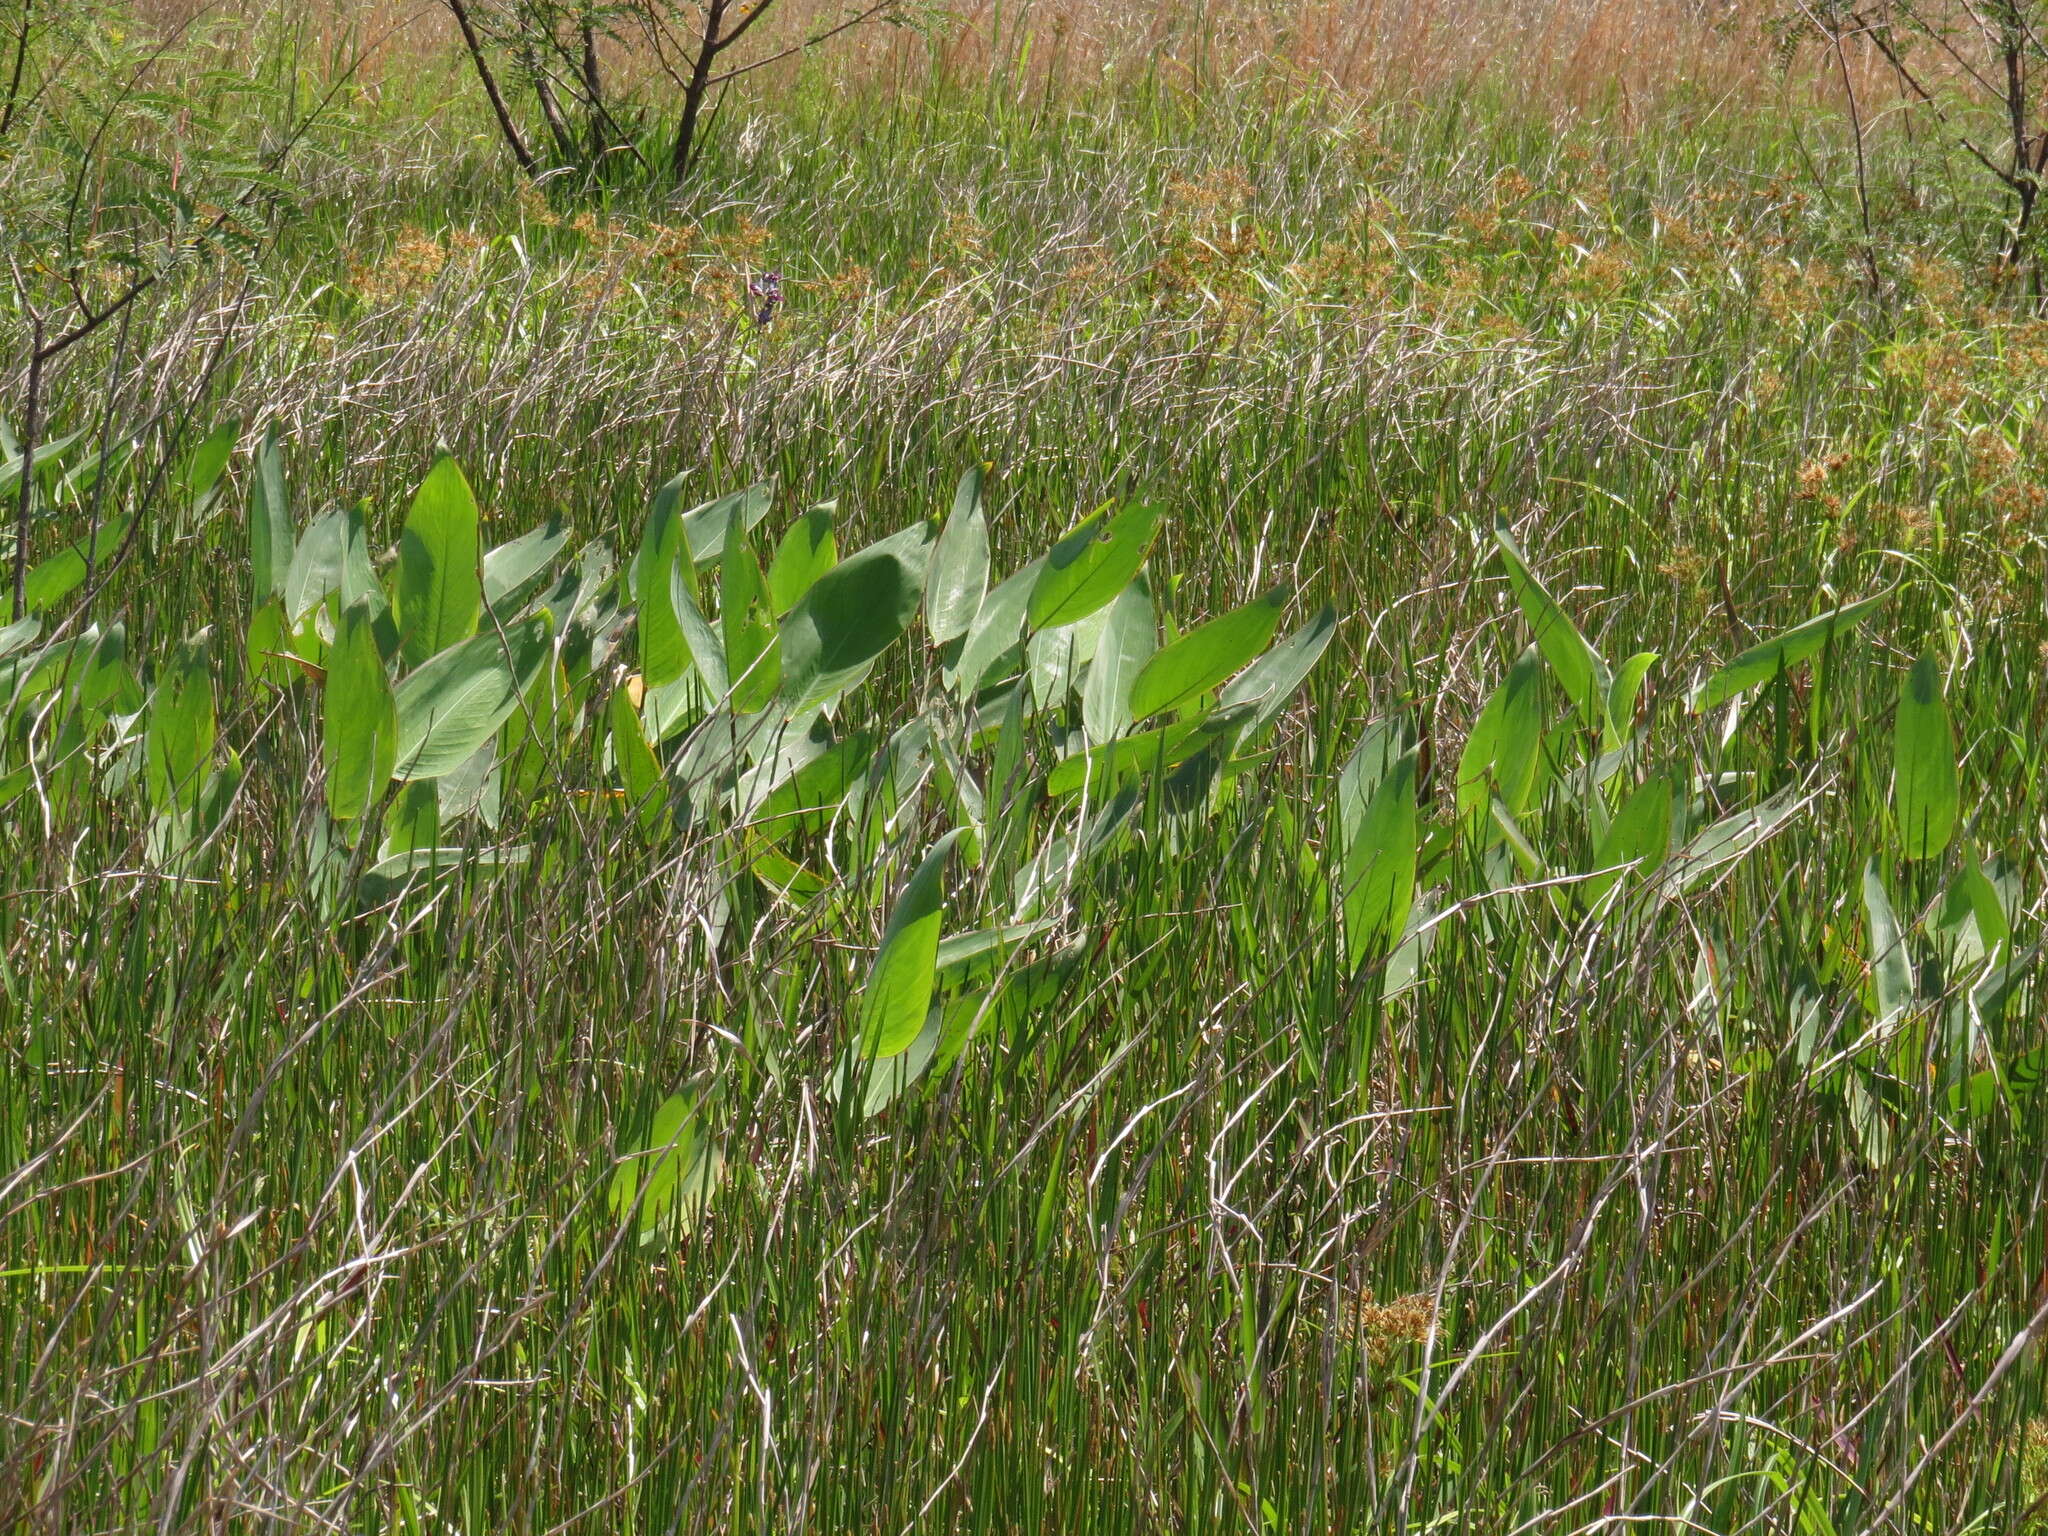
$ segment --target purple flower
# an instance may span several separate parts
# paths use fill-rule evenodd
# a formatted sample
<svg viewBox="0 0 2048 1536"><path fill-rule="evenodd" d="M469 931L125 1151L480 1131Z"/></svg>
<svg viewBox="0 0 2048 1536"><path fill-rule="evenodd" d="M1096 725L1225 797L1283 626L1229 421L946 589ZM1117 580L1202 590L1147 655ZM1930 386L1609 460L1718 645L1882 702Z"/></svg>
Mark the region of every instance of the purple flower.
<svg viewBox="0 0 2048 1536"><path fill-rule="evenodd" d="M769 271L749 281L748 288L749 295L759 306L755 314L756 325L764 327L769 324L784 299L779 271Z"/></svg>

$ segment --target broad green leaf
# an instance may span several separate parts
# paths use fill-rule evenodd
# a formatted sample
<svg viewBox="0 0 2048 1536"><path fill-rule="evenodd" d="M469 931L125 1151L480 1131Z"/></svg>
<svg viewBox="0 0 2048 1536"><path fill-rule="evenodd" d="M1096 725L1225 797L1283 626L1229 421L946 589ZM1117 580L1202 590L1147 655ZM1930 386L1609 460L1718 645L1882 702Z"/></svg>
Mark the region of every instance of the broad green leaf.
<svg viewBox="0 0 2048 1536"><path fill-rule="evenodd" d="M431 878L464 872L477 873L526 865L532 851L526 846L484 848L480 847L424 845L404 847L384 855L365 872L366 887L400 888L424 876ZM433 785L414 785L421 804L430 808L434 803Z"/></svg>
<svg viewBox="0 0 2048 1536"><path fill-rule="evenodd" d="M886 1059L871 1060L850 1049L845 1055L832 1092L835 1101L844 1099L855 1087L861 1092L860 1118L872 1120L924 1076L931 1066L942 1040L946 1010L936 1006L929 1008L924 1026L904 1050Z"/></svg>
<svg viewBox="0 0 2048 1536"><path fill-rule="evenodd" d="M991 806L1006 810L1024 784L1025 733L1023 726L1026 689L1021 682L990 701L988 716L993 722L989 734L994 753L986 780L986 798ZM1022 817L1009 819L1011 827L1021 829Z"/></svg>
<svg viewBox="0 0 2048 1536"><path fill-rule="evenodd" d="M447 830L473 814L489 828L496 828L502 815L505 766L499 754L499 738L486 741L472 756L450 773L430 782L437 798L444 842ZM535 687L545 679L546 667L536 673ZM527 706L524 699L511 718L516 720Z"/></svg>
<svg viewBox="0 0 2048 1536"><path fill-rule="evenodd" d="M934 549L924 596L925 623L934 644L943 646L967 634L985 597L989 570L989 532L982 503L983 469L977 465L963 474L957 488L952 511Z"/></svg>
<svg viewBox="0 0 2048 1536"><path fill-rule="evenodd" d="M0 658L4 658L24 649L36 639L41 630L42 619L33 614L0 628Z"/></svg>
<svg viewBox="0 0 2048 1536"><path fill-rule="evenodd" d="M125 623L116 621L99 634L73 684L73 699L78 708L96 714L128 714L140 708L145 699L127 658ZM81 641L93 635L89 627L81 637Z"/></svg>
<svg viewBox="0 0 2048 1536"><path fill-rule="evenodd" d="M240 419L232 418L223 422L196 446L181 468L178 478L178 487L188 503L199 503L213 491L226 467L240 432Z"/></svg>
<svg viewBox="0 0 2048 1536"><path fill-rule="evenodd" d="M1335 608L1326 604L1307 624L1257 658L1219 693L1219 706L1226 709L1245 703L1254 706L1254 712L1240 739L1247 743L1261 734L1295 695L1332 639L1338 622Z"/></svg>
<svg viewBox="0 0 2048 1536"><path fill-rule="evenodd" d="M1497 797L1489 802L1489 815L1508 853L1518 867L1522 878L1532 880L1546 877L1549 872L1546 862L1518 821Z"/></svg>
<svg viewBox="0 0 2048 1536"><path fill-rule="evenodd" d="M823 896L829 888L829 881L784 854L771 848L757 854L749 865L750 870L776 898L799 908Z"/></svg>
<svg viewBox="0 0 2048 1536"><path fill-rule="evenodd" d="M339 586L339 606L344 609L359 603L367 603L378 618L378 637L381 649L387 661L397 655L397 635L395 625L388 616L388 603L383 586L379 581L370 555L366 522L367 502L360 502L344 511L345 536Z"/></svg>
<svg viewBox="0 0 2048 1536"><path fill-rule="evenodd" d="M69 679L77 665L76 656L90 648L98 637L97 628L89 626L83 632L55 639L34 650L16 655L0 664L0 721L28 699L58 688Z"/></svg>
<svg viewBox="0 0 2048 1536"><path fill-rule="evenodd" d="M340 588L348 552L349 522L342 509L334 509L315 517L298 543L285 578L283 599L287 624L295 629L303 619Z"/></svg>
<svg viewBox="0 0 2048 1536"><path fill-rule="evenodd" d="M1379 785L1402 755L1414 745L1408 721L1403 714L1395 713L1371 722L1338 773L1338 811L1340 828L1351 828L1359 823Z"/></svg>
<svg viewBox="0 0 2048 1536"><path fill-rule="evenodd" d="M694 665L696 677L701 678L705 693L714 701L726 699L731 684L723 639L698 606L691 566L687 561L678 561L668 572L669 611L673 613L684 641L688 663ZM683 683L690 676L687 665L685 671L671 686Z"/></svg>
<svg viewBox="0 0 2048 1536"><path fill-rule="evenodd" d="M1092 794L1144 772L1155 772L1179 763L1216 738L1210 720L1176 722L1121 736L1060 761L1046 777L1046 794L1057 798L1077 793L1087 787Z"/></svg>
<svg viewBox="0 0 2048 1536"><path fill-rule="evenodd" d="M1852 1127L1858 1137L1865 1160L1877 1168L1888 1163L1895 1149L1892 1115L1885 1108L1875 1079L1866 1071L1852 1064L1843 1087L1844 1104Z"/></svg>
<svg viewBox="0 0 2048 1536"><path fill-rule="evenodd" d="M1412 904L1400 938L1389 955L1384 972L1382 1000L1390 1001L1420 984L1422 967L1435 945L1441 926L1430 921L1436 915L1434 902L1428 892L1418 892Z"/></svg>
<svg viewBox="0 0 2048 1536"><path fill-rule="evenodd" d="M692 646L681 621L685 605L695 610L681 569L685 551L682 524L673 513L665 518L658 511L649 518L634 565L640 608L635 627L643 681L651 691L666 688L689 671ZM725 692L722 679L719 694Z"/></svg>
<svg viewBox="0 0 2048 1536"><path fill-rule="evenodd" d="M937 979L940 986L950 988L986 978L999 968L1015 950L1055 926L1051 920L1041 920L976 930L941 939L936 956Z"/></svg>
<svg viewBox="0 0 2048 1536"><path fill-rule="evenodd" d="M1498 688L1488 698L1472 728L1459 761L1455 803L1469 834L1485 838L1492 828L1488 810L1496 794L1512 815L1520 816L1529 806L1535 784L1543 734L1542 656L1533 644L1521 653Z"/></svg>
<svg viewBox="0 0 2048 1536"><path fill-rule="evenodd" d="M1025 658L1031 697L1039 709L1060 708L1076 685L1083 669L1093 660L1100 636L1109 616L1106 608L1070 624L1033 632L1026 643Z"/></svg>
<svg viewBox="0 0 2048 1536"><path fill-rule="evenodd" d="M1132 721L1128 698L1136 675L1154 653L1157 643L1157 624L1151 599L1141 575L1114 598L1107 612L1107 620L1097 640L1083 689L1082 716L1087 737L1094 742L1105 742L1128 728Z"/></svg>
<svg viewBox="0 0 2048 1536"><path fill-rule="evenodd" d="M57 506L81 504L103 474L111 475L127 463L133 455L136 444L132 440L104 444L66 471L58 481L51 495L51 501Z"/></svg>
<svg viewBox="0 0 2048 1536"><path fill-rule="evenodd" d="M1884 1024L1898 1016L1912 1002L1913 990L1911 964L1904 937L1883 884L1876 859L1867 862L1861 881L1868 925L1872 985L1877 1023Z"/></svg>
<svg viewBox="0 0 2048 1536"><path fill-rule="evenodd" d="M1989 951L1977 919L1971 879L1974 869L1966 860L1965 866L1945 889L1935 909L1926 920L1927 933L1940 940L1944 962L1955 971L1981 965Z"/></svg>
<svg viewBox="0 0 2048 1536"><path fill-rule="evenodd" d="M784 535L773 558L766 579L773 614L778 619L789 612L816 581L837 562L834 522L835 503L827 503L810 508Z"/></svg>
<svg viewBox="0 0 2048 1536"><path fill-rule="evenodd" d="M57 470L68 454L84 440L87 433L83 429L37 444L34 451L34 472L38 479L47 480ZM0 497L18 486L22 475L24 457L18 446L11 443L5 449L5 458L0 460Z"/></svg>
<svg viewBox="0 0 2048 1536"><path fill-rule="evenodd" d="M519 707L508 718L498 742L503 768L504 790L523 801L537 793L558 775L564 750L580 726L583 700L572 684L558 652L539 668Z"/></svg>
<svg viewBox="0 0 2048 1536"><path fill-rule="evenodd" d="M862 993L858 1027L854 1036L863 1055L871 1059L886 1059L908 1049L924 1028L935 984L937 957L944 914L944 875L959 834L957 830L944 835L925 856L897 899Z"/></svg>
<svg viewBox="0 0 2048 1536"><path fill-rule="evenodd" d="M1660 773L1645 779L1621 806L1595 850L1591 867L1597 871L1608 871L1582 883L1579 888L1580 901L1589 907L1597 903L1627 872L1622 866L1637 870L1653 869L1663 862L1669 850L1674 786L1669 775Z"/></svg>
<svg viewBox="0 0 2048 1536"><path fill-rule="evenodd" d="M1658 872L1657 890L1661 897L1669 900L1693 888L1716 871L1743 857L1772 834L1798 809L1798 786L1788 786L1758 805L1729 814L1695 834Z"/></svg>
<svg viewBox="0 0 2048 1536"><path fill-rule="evenodd" d="M637 1211L639 1243L649 1246L666 1235L683 1233L701 1216L718 1184L723 1158L705 1133L704 1118L696 1098L678 1093L661 1103L639 1148L623 1150L607 1195L614 1218L623 1220Z"/></svg>
<svg viewBox="0 0 2048 1536"><path fill-rule="evenodd" d="M770 837L779 837L800 827L812 831L820 830L827 817L841 802L873 758L875 741L868 735L858 734L835 742L776 786L750 812L750 825Z"/></svg>
<svg viewBox="0 0 2048 1536"><path fill-rule="evenodd" d="M261 605L267 598L283 596L284 582L294 551L294 535L277 426L270 424L256 453L255 472L248 515L253 587L252 607Z"/></svg>
<svg viewBox="0 0 2048 1536"><path fill-rule="evenodd" d="M613 691L607 714L613 762L630 809L646 831L658 831L666 818L666 787L659 762L647 743L639 715L627 690L623 687Z"/></svg>
<svg viewBox="0 0 2048 1536"><path fill-rule="evenodd" d="M181 643L157 680L150 702L145 742L146 778L150 803L159 813L192 812L198 802L215 737L215 709L206 630Z"/></svg>
<svg viewBox="0 0 2048 1536"><path fill-rule="evenodd" d="M462 764L449 774L431 782L437 797L444 842L446 830L473 814L488 827L496 828L501 816L503 800L504 766L498 751L498 738L486 742ZM527 706L524 698L510 719L517 719ZM546 667L535 673L535 686L544 680Z"/></svg>
<svg viewBox="0 0 2048 1536"><path fill-rule="evenodd" d="M399 541L397 576L397 618L403 658L415 667L474 635L482 609L481 546L478 509L469 484L452 456L440 456L417 490Z"/></svg>
<svg viewBox="0 0 2048 1536"><path fill-rule="evenodd" d="M1935 657L1930 650L1918 657L1902 688L1895 721L1893 799L1905 858L1920 861L1943 853L1952 839L1960 807L1958 771L1952 726Z"/></svg>
<svg viewBox="0 0 2048 1536"><path fill-rule="evenodd" d="M691 542L682 527L683 510L681 500L686 474L679 474L659 487L652 496L640 543L628 572L630 594L640 603L645 604L658 562L682 559ZM717 550L722 552L725 524L720 523Z"/></svg>
<svg viewBox="0 0 2048 1536"><path fill-rule="evenodd" d="M118 551L130 527L128 519L116 519L104 525L90 539L82 539L36 565L27 573L24 589L24 613L31 614L48 610L82 584L90 573L100 569Z"/></svg>
<svg viewBox="0 0 2048 1536"><path fill-rule="evenodd" d="M687 545L678 510L676 489L673 482L656 494L631 571L637 606L636 637L640 672L648 690L661 690L684 675L690 667L692 651L681 616L682 601L687 601L687 578L681 569ZM721 696L725 691L722 681L715 691Z"/></svg>
<svg viewBox="0 0 2048 1536"><path fill-rule="evenodd" d="M1959 880L1969 902L1983 947L1989 952L2001 945L2011 945L2012 935L2007 904L1997 884L1971 855L1967 860Z"/></svg>
<svg viewBox="0 0 2048 1536"><path fill-rule="evenodd" d="M691 562L698 567L708 566L721 558L731 531L736 525L742 534L750 533L772 507L772 486L767 482L761 482L742 491L728 494L680 515Z"/></svg>
<svg viewBox="0 0 2048 1536"><path fill-rule="evenodd" d="M484 604L499 612L542 577L567 543L567 532L558 521L550 521L492 549L484 555L480 569Z"/></svg>
<svg viewBox="0 0 2048 1536"><path fill-rule="evenodd" d="M905 631L917 614L931 548L931 529L919 524L861 550L823 574L785 618L781 627L782 666L781 699L788 714L799 714L841 693Z"/></svg>
<svg viewBox="0 0 2048 1536"><path fill-rule="evenodd" d="M1648 671L1660 659L1658 653L1642 652L1630 656L1616 672L1608 690L1607 705L1608 731L1605 744L1611 751L1626 741L1633 725L1638 698Z"/></svg>
<svg viewBox="0 0 2048 1536"><path fill-rule="evenodd" d="M250 674L280 688L290 686L300 674L291 657L291 638L284 615L281 599L271 598L260 604L251 616L246 634L245 648Z"/></svg>
<svg viewBox="0 0 2048 1536"><path fill-rule="evenodd" d="M764 611L765 586L753 548L735 519L719 569L721 631L731 707L736 714L749 715L765 707L775 696L780 679L778 634Z"/></svg>
<svg viewBox="0 0 2048 1536"><path fill-rule="evenodd" d="M1138 720L1186 704L1222 683L1271 643L1286 601L1285 589L1276 587L1262 597L1199 626L1155 654L1139 672L1131 687L1130 712Z"/></svg>
<svg viewBox="0 0 2048 1536"><path fill-rule="evenodd" d="M630 593L636 601L644 603L657 573L666 569L667 564L677 560L689 545L681 527L682 512L680 502L682 475L660 486L651 499L640 542L628 572Z"/></svg>
<svg viewBox="0 0 2048 1536"><path fill-rule="evenodd" d="M327 658L323 702L323 755L328 812L339 822L359 817L381 797L395 767L397 748L397 717L394 697L374 633L375 616L366 602L345 609Z"/></svg>
<svg viewBox="0 0 2048 1536"><path fill-rule="evenodd" d="M1988 968L1970 987L1967 1002L1963 1006L1974 1019L1996 1026L2003 1017L2004 1011L2018 985L2041 952L2042 946L2037 944L2021 952L2003 964Z"/></svg>
<svg viewBox="0 0 2048 1536"><path fill-rule="evenodd" d="M1343 909L1348 965L1353 969L1400 934L1414 898L1418 848L1415 750L1403 751L1379 781L1357 824L1346 828L1343 862Z"/></svg>
<svg viewBox="0 0 2048 1536"><path fill-rule="evenodd" d="M404 783L394 798L384 821L384 841L380 851L385 857L439 848L440 844L440 804L436 782L422 779Z"/></svg>
<svg viewBox="0 0 2048 1536"><path fill-rule="evenodd" d="M732 805L738 819L745 820L785 785L813 764L833 752L837 744L825 719L815 715L794 719L777 716L765 717L764 726L745 746L754 764L739 776L733 788Z"/></svg>
<svg viewBox="0 0 2048 1536"><path fill-rule="evenodd" d="M1550 664L1586 729L1599 733L1606 724L1608 696L1612 681L1606 664L1531 569L1505 524L1497 526L1495 536L1511 588L1532 630L1536 645Z"/></svg>
<svg viewBox="0 0 2048 1536"><path fill-rule="evenodd" d="M1891 594L1891 589L1817 616L1745 651L1710 677L1692 694L1691 707L1695 713L1713 708L1799 664L1820 652L1837 634L1845 634L1884 603Z"/></svg>
<svg viewBox="0 0 2048 1536"><path fill-rule="evenodd" d="M494 630L475 636L429 659L401 681L395 691L398 722L396 777L409 780L437 778L460 767L506 721L550 653L548 621L539 615L509 628L503 638Z"/></svg>
<svg viewBox="0 0 2048 1536"><path fill-rule="evenodd" d="M982 602L964 641L950 679L957 697L968 700L978 691L998 661L1016 645L1021 632L1029 597L1044 563L1042 556L999 584Z"/></svg>
<svg viewBox="0 0 2048 1536"><path fill-rule="evenodd" d="M1111 514L1106 508L1091 515L1058 542L1048 554L1033 586L1026 612L1030 628L1041 630L1074 624L1107 605L1133 580L1146 558L1158 529L1161 509L1150 503L1131 503Z"/></svg>
<svg viewBox="0 0 2048 1536"><path fill-rule="evenodd" d="M629 578L621 579L610 543L600 538L585 545L578 553L573 569L565 570L540 601L540 607L550 615L558 633L567 633L573 625L582 627L586 638L592 629L605 629L620 606L617 599Z"/></svg>
<svg viewBox="0 0 2048 1536"><path fill-rule="evenodd" d="M1990 1115L2001 1099L2016 1100L2036 1094L2044 1081L2048 1081L2048 1047L2035 1049L1979 1072L1951 1088L1948 1099L1950 1111L1978 1118Z"/></svg>

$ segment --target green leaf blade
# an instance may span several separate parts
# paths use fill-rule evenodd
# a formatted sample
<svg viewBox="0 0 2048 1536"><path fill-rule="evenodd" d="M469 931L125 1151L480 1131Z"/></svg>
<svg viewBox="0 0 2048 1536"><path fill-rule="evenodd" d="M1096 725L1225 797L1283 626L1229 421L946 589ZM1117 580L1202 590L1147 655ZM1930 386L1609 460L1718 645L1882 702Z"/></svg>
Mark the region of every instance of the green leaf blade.
<svg viewBox="0 0 2048 1536"><path fill-rule="evenodd" d="M1399 755L1380 779L1356 824L1348 827L1343 852L1343 910L1348 965L1353 969L1387 946L1401 933L1414 899L1418 858L1417 752L1412 747Z"/></svg>
<svg viewBox="0 0 2048 1536"><path fill-rule="evenodd" d="M395 777L407 780L439 778L460 768L510 716L549 653L549 621L538 616L508 630L502 639L496 631L478 635L432 658L403 679L394 690L398 724Z"/></svg>
<svg viewBox="0 0 2048 1536"><path fill-rule="evenodd" d="M1152 656L1132 682L1129 712L1138 721L1187 703L1228 679L1268 645L1277 629L1286 598L1285 589L1277 587L1257 599L1201 625Z"/></svg>
<svg viewBox="0 0 2048 1536"><path fill-rule="evenodd" d="M986 596L989 567L989 530L983 506L983 471L979 465L964 473L957 487L952 511L934 549L924 597L925 624L934 644L943 646L967 634Z"/></svg>
<svg viewBox="0 0 2048 1536"><path fill-rule="evenodd" d="M1890 590L1814 617L1741 653L1697 687L1690 702L1695 714L1717 706L1820 653L1836 635L1846 633L1889 600Z"/></svg>
<svg viewBox="0 0 2048 1536"><path fill-rule="evenodd" d="M1960 785L1952 724L1941 683L1940 670L1932 651L1926 651L1915 662L1901 690L1894 730L1894 806L1905 858L1917 861L1940 856L1952 841L1960 809Z"/></svg>
<svg viewBox="0 0 2048 1536"><path fill-rule="evenodd" d="M277 425L269 425L256 454L255 474L248 515L254 608L272 597L283 597L285 579L294 551L294 536Z"/></svg>
<svg viewBox="0 0 2048 1536"><path fill-rule="evenodd" d="M1511 589L1533 632L1534 640L1588 730L1600 733L1606 725L1609 692L1613 681L1604 660L1585 638L1565 610L1532 571L1522 551L1505 526L1496 527L1495 537Z"/></svg>
<svg viewBox="0 0 2048 1536"><path fill-rule="evenodd" d="M396 704L374 632L375 616L366 602L346 609L327 659L323 706L323 763L326 778L325 793L330 815L339 822L361 816L383 793L395 766L398 740Z"/></svg>
<svg viewBox="0 0 2048 1536"><path fill-rule="evenodd" d="M455 459L445 454L438 459L417 490L400 538L397 579L397 610L402 654L408 665L417 666L475 634L483 606L480 518L473 492Z"/></svg>
<svg viewBox="0 0 2048 1536"><path fill-rule="evenodd" d="M1111 515L1106 509L1090 516L1057 543L1047 555L1032 589L1026 615L1031 628L1040 630L1074 624L1103 608L1136 576L1150 550L1159 528L1161 509L1152 503L1131 503Z"/></svg>
<svg viewBox="0 0 2048 1536"><path fill-rule="evenodd" d="M1141 577L1127 585L1111 602L1106 623L1097 641L1082 693L1082 721L1090 742L1103 743L1128 728L1133 719L1128 699L1136 676L1157 648L1157 626L1152 601Z"/></svg>
<svg viewBox="0 0 2048 1536"><path fill-rule="evenodd" d="M960 832L955 829L936 842L905 885L893 909L862 994L856 1038L861 1052L870 1059L884 1060L905 1051L924 1029L934 987L944 911L944 876Z"/></svg>
<svg viewBox="0 0 2048 1536"><path fill-rule="evenodd" d="M918 613L931 545L931 529L919 524L861 550L822 575L781 623L781 701L792 716L823 702L847 686L905 632Z"/></svg>

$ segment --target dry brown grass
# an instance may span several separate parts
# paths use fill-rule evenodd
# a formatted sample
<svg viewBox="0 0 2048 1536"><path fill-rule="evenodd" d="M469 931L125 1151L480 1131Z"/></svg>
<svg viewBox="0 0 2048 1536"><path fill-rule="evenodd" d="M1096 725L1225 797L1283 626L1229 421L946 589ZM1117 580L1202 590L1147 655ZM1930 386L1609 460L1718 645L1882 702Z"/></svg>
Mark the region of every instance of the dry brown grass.
<svg viewBox="0 0 2048 1536"><path fill-rule="evenodd" d="M1169 88L1187 91L1260 82L1287 94L1319 90L1357 95L1438 90L1489 77L1508 81L1531 108L1565 112L1618 97L1624 118L1675 89L1716 97L1771 89L1773 55L1757 32L1768 7L1751 0L1021 0L976 0L933 29L867 26L828 45L850 87L884 92L925 87L934 77L962 83L1000 81L1021 93L1152 74ZM427 62L454 65L455 31L439 0L134 0L151 23L168 26L198 15L249 22L281 17L302 26L312 56L334 58L374 39L364 77L374 82ZM756 58L795 44L843 14L836 0L783 0L759 30ZM755 88L772 88L793 64L754 75ZM614 63L628 74L653 66L622 55ZM466 83L459 69L431 77Z"/></svg>

